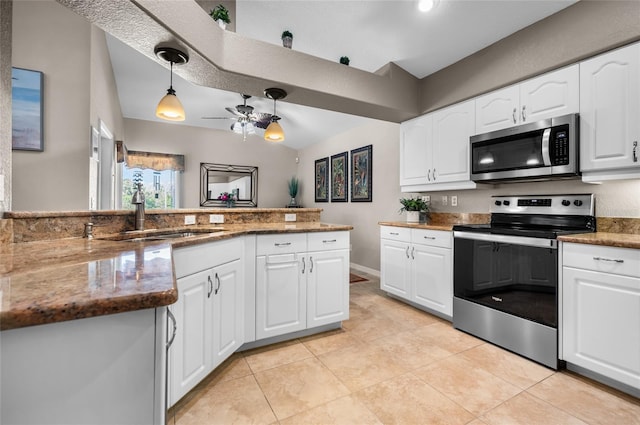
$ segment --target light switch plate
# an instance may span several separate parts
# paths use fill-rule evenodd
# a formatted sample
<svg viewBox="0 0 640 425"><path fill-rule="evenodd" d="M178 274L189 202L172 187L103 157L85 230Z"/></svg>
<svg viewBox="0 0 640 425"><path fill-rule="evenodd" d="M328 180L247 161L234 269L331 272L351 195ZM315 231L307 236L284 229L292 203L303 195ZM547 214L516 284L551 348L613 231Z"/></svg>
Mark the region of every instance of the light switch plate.
<svg viewBox="0 0 640 425"><path fill-rule="evenodd" d="M285 222L295 222L296 220L296 214L285 214Z"/></svg>
<svg viewBox="0 0 640 425"><path fill-rule="evenodd" d="M184 224L187 225L192 225L196 223L196 216L194 215L185 215L184 220Z"/></svg>
<svg viewBox="0 0 640 425"><path fill-rule="evenodd" d="M445 195L443 195L442 198L442 204L443 206L447 206L448 202L448 197Z"/></svg>
<svg viewBox="0 0 640 425"><path fill-rule="evenodd" d="M451 196L451 206L455 206L454 207L458 205L458 197L454 195L455 196Z"/></svg>
<svg viewBox="0 0 640 425"><path fill-rule="evenodd" d="M209 217L209 222L218 224L219 223L224 223L224 215L220 214L210 214Z"/></svg>
<svg viewBox="0 0 640 425"><path fill-rule="evenodd" d="M430 195L424 195L426 196L422 196L422 200L425 202L430 202Z"/></svg>

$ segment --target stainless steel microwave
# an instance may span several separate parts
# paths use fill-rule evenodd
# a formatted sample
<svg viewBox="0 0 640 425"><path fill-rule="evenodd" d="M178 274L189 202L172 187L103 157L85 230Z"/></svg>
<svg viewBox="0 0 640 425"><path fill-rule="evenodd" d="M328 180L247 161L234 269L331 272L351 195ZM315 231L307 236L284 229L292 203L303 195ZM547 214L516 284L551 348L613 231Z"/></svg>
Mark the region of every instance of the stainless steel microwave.
<svg viewBox="0 0 640 425"><path fill-rule="evenodd" d="M522 180L541 180L576 177L580 175L579 160L579 114L570 114L483 134L471 136L471 180L479 182L519 181Z"/></svg>

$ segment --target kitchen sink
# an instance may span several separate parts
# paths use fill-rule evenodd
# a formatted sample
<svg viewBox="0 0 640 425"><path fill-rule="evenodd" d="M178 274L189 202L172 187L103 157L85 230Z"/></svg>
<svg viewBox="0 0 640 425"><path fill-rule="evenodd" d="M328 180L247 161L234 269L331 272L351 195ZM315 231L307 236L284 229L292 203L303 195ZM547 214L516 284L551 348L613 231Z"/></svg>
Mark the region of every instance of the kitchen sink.
<svg viewBox="0 0 640 425"><path fill-rule="evenodd" d="M219 234L223 234L224 228L216 228L214 229L199 229L166 232L158 231L151 231L154 233L143 234L145 233L139 231L131 232L127 232L102 238L101 239L117 241L130 242L158 241L167 240L172 240L200 236L210 236Z"/></svg>

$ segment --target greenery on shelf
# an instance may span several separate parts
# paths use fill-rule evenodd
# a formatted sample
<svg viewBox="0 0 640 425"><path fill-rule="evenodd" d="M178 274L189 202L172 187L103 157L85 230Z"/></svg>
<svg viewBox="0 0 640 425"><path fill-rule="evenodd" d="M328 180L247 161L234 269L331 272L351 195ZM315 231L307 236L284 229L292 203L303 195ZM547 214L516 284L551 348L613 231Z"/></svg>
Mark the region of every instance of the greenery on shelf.
<svg viewBox="0 0 640 425"><path fill-rule="evenodd" d="M339 62L344 65L346 65L348 66L350 62L350 60L348 56L342 56L341 58L340 56Z"/></svg>
<svg viewBox="0 0 640 425"><path fill-rule="evenodd" d="M229 12L228 10L224 5L220 4L210 11L210 15L213 19L217 21L220 20L228 24L232 21L230 21Z"/></svg>
<svg viewBox="0 0 640 425"><path fill-rule="evenodd" d="M289 194L291 198L295 198L297 196L299 185L299 180L294 175L288 182L288 184Z"/></svg>
<svg viewBox="0 0 640 425"><path fill-rule="evenodd" d="M420 198L402 198L399 200L403 207L398 212L408 211L412 211L427 212L429 211L429 205L424 201Z"/></svg>
<svg viewBox="0 0 640 425"><path fill-rule="evenodd" d="M288 37L293 38L293 34L290 31L286 30L282 32L281 38L284 39L286 37Z"/></svg>

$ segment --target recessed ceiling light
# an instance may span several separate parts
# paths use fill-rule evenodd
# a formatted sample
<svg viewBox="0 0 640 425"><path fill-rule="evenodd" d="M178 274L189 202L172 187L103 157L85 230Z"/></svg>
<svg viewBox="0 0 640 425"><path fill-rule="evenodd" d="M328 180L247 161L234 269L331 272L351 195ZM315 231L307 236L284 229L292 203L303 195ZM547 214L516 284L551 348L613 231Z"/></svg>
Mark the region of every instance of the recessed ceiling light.
<svg viewBox="0 0 640 425"><path fill-rule="evenodd" d="M432 10L437 6L438 0L419 0L418 3L418 8L421 12L426 13Z"/></svg>

